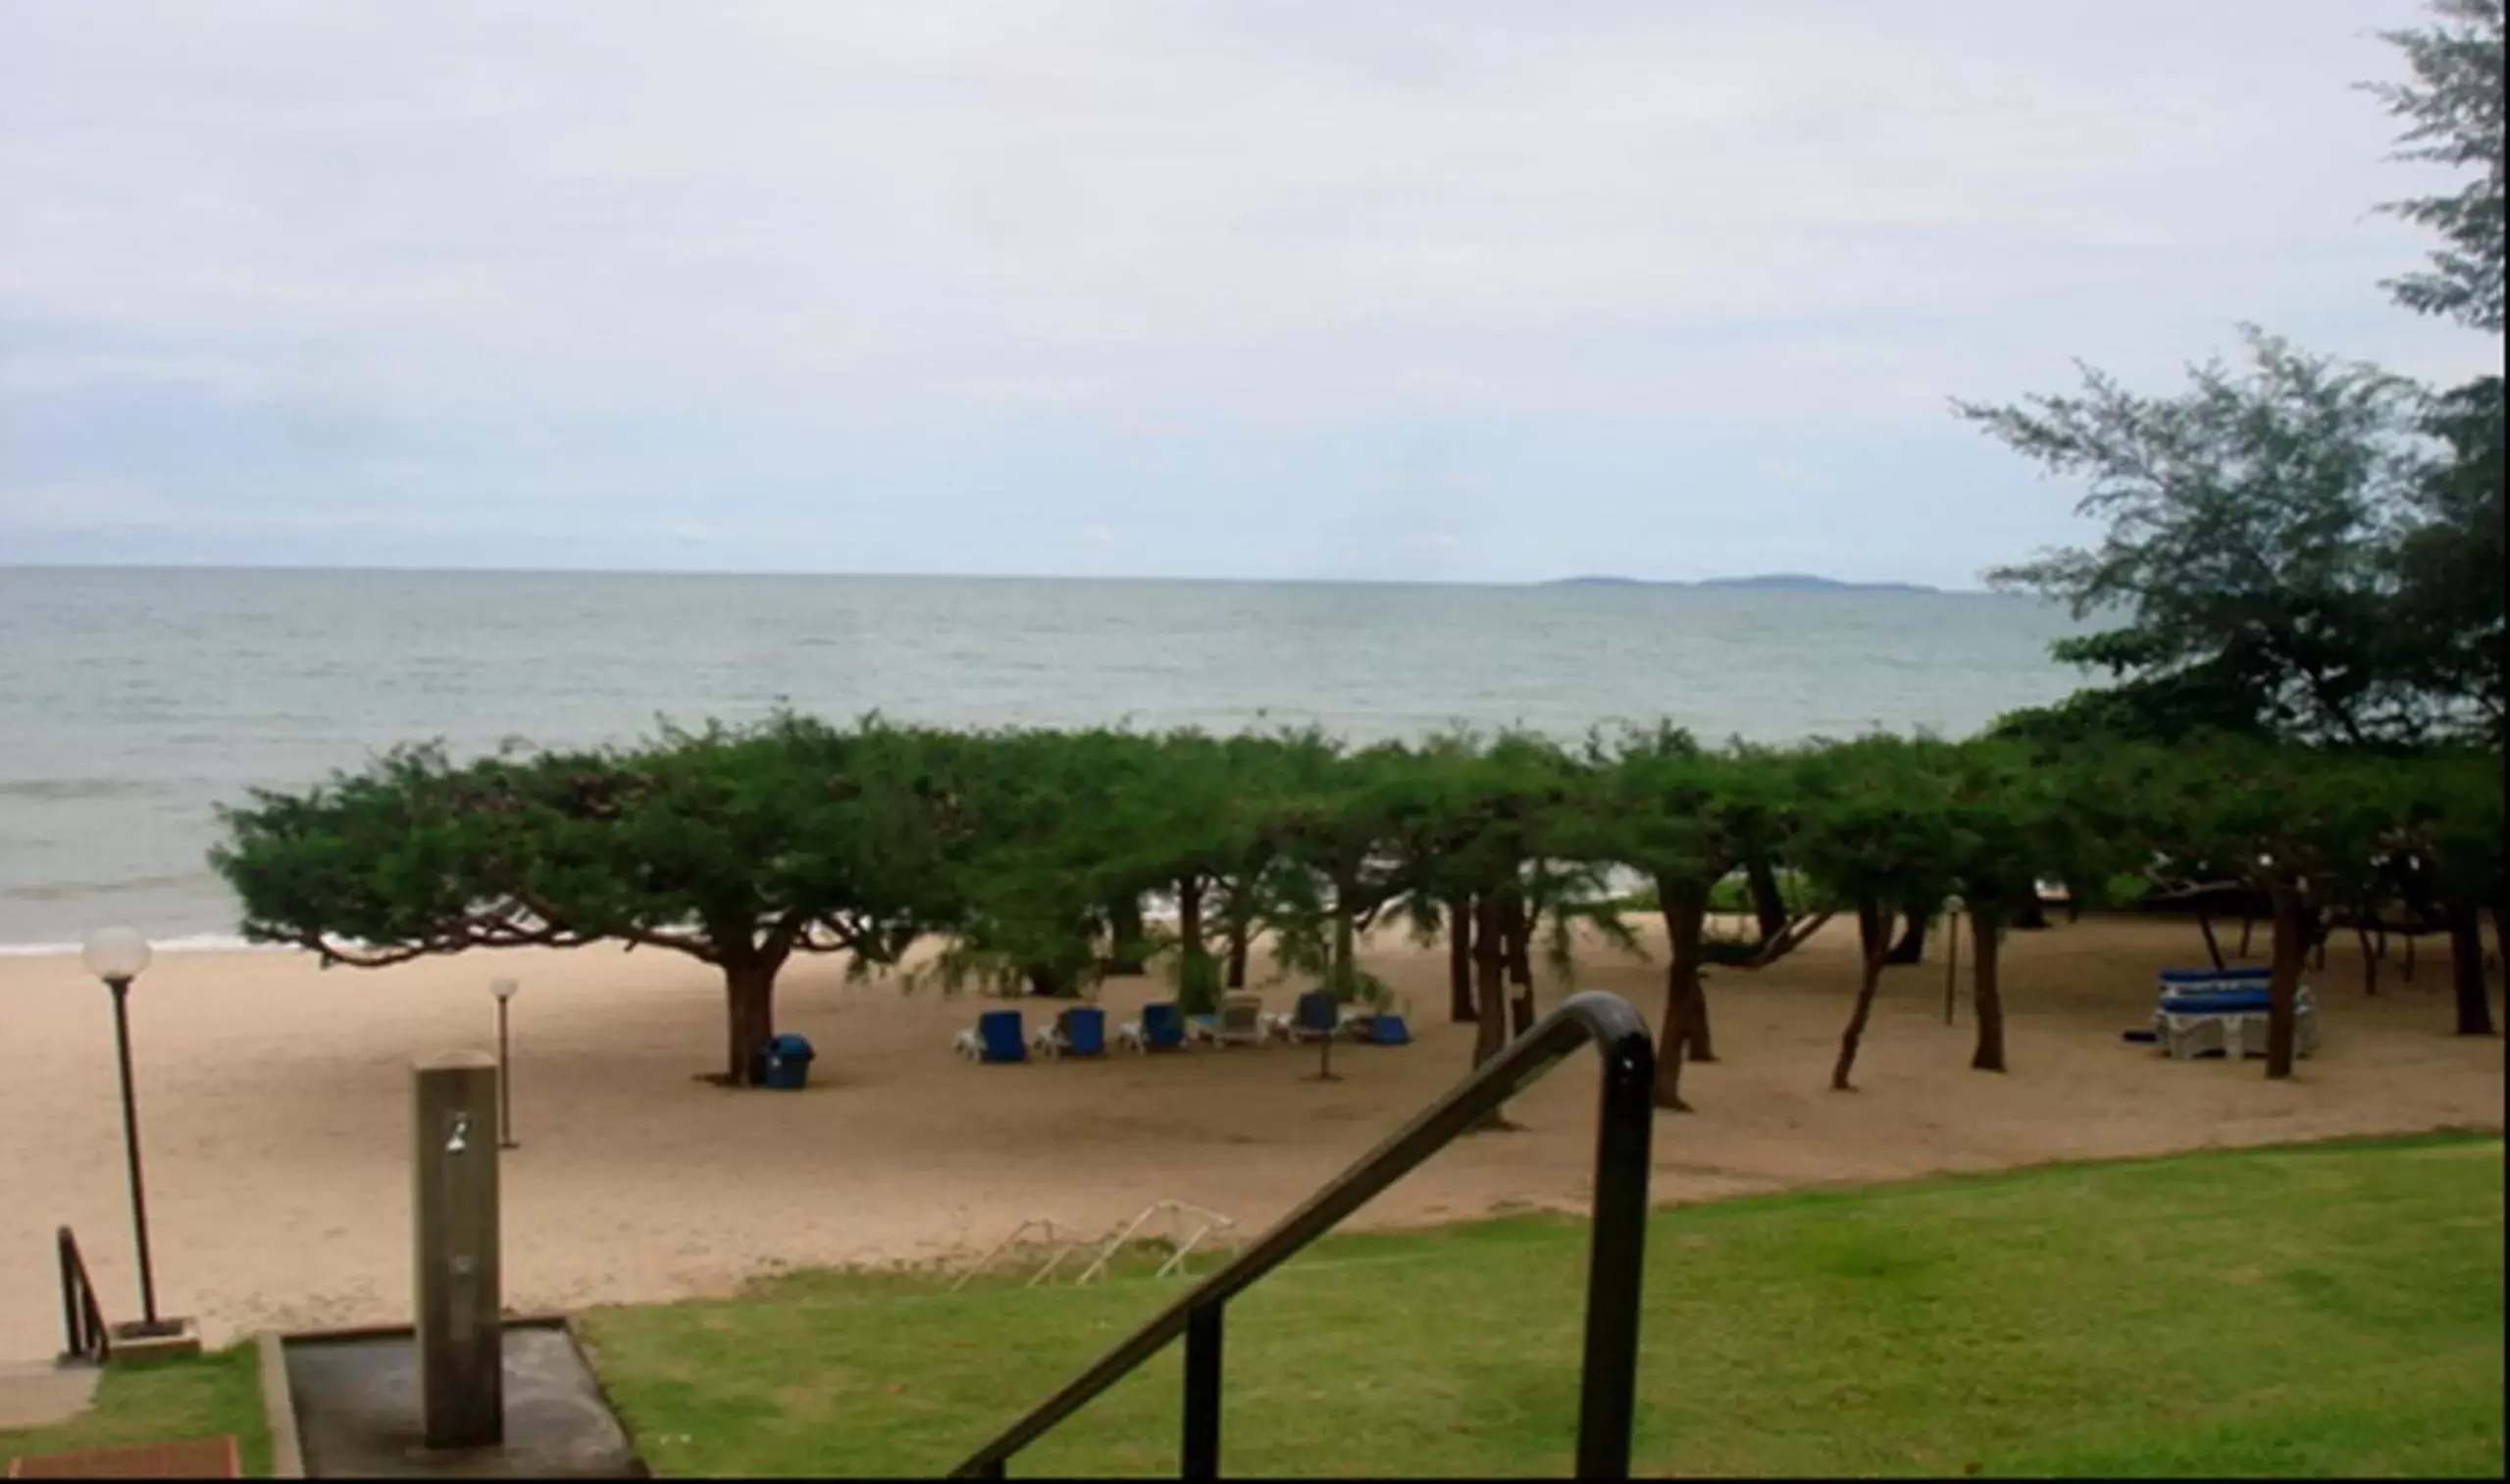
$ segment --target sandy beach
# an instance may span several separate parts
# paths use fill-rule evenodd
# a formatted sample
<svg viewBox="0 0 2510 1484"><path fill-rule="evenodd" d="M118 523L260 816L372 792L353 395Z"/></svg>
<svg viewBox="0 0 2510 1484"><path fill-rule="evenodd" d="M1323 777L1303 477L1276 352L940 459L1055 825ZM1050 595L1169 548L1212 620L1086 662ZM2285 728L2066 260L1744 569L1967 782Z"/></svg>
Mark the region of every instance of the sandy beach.
<svg viewBox="0 0 2510 1484"><path fill-rule="evenodd" d="M655 1300L724 1289L778 1266L926 1260L987 1248L1030 1216L1103 1229L1170 1197L1219 1208L1253 1230L1278 1215L1465 1070L1471 1030L1444 1023L1444 952L1382 937L1369 964L1413 1001L1414 1047L1338 1050L1339 1084L1306 1082L1314 1053L1282 1048L1004 1067L970 1066L949 1053L950 1034L989 1002L845 982L839 962L801 962L784 978L779 1028L811 1037L821 1055L805 1093L731 1093L693 1079L717 1064L721 992L704 965L652 950L482 953L363 973L278 951L167 953L132 991L133 1035L161 1308L197 1316L214 1344L256 1328L405 1319L409 1295L408 1069L414 1056L492 1043L491 976L515 974L516 1135L505 1168L507 1300L519 1308ZM2007 970L2013 1074L1969 1072L1970 1013L1944 1026L1942 959L1892 972L1851 1095L1826 1091L1826 1074L1853 989L1853 928L1836 924L1796 956L1759 974L1721 973L1710 985L1721 1061L1689 1074L1697 1114L1660 1116L1658 1198L1682 1203L1811 1184L2442 1126L2500 1127L2505 1094L2502 1043L2452 1038L2445 945L2427 940L2410 986L2392 956L2372 998L2348 945L2315 975L2326 1046L2289 1083L2268 1084L2258 1064L2172 1063L2118 1037L2148 1014L2153 970L2204 961L2191 924L2119 919L2014 936ZM0 1360L47 1356L60 1344L52 1229L74 1226L115 1319L136 1313L108 998L72 956L0 957L9 1031L0 1067ZM1513 1108L1525 1131L1468 1139L1363 1213L1367 1222L1410 1223L1584 1200L1594 1076L1566 1066ZM1627 994L1655 1019L1662 967L1593 948L1578 985ZM1157 980L1115 980L1101 998L1114 1012L1165 993Z"/></svg>

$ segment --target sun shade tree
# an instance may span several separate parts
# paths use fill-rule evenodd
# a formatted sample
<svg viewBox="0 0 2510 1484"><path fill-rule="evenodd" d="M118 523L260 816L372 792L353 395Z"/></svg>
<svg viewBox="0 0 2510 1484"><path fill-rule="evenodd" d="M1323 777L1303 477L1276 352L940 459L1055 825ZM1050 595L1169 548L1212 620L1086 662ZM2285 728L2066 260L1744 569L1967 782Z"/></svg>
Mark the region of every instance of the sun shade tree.
<svg viewBox="0 0 2510 1484"><path fill-rule="evenodd" d="M2329 903L2374 896L2382 860L2409 843L2410 806L2402 783L2421 762L2226 741L2198 749L2181 749L2182 765L2158 775L2145 802L2154 812L2155 834L2177 843L2176 853L2216 863L2264 896L2274 906L2267 1077L2290 1077L2295 1062L2297 996L2319 917Z"/></svg>
<svg viewBox="0 0 2510 1484"><path fill-rule="evenodd" d="M1939 760L1940 743L1875 736L1805 751L1794 768L1801 818L1793 837L1793 854L1807 872L1842 898L1855 903L1860 925L1860 973L1857 994L1832 1073L1832 1089L1850 1092L1852 1072L1890 953L1891 903L1941 899L1955 885L1949 791Z"/></svg>
<svg viewBox="0 0 2510 1484"><path fill-rule="evenodd" d="M1703 977L1708 958L1705 940L1712 896L1719 884L1750 861L1771 859L1784 829L1788 764L1781 755L1740 747L1711 752L1680 729L1662 723L1654 729L1627 731L1614 742L1591 742L1587 753L1594 767L1562 849L1618 863L1647 877L1667 935L1668 958L1655 1099L1660 1106L1688 1111L1680 1087L1685 1058L1715 1059Z"/></svg>
<svg viewBox="0 0 2510 1484"><path fill-rule="evenodd" d="M605 941L683 953L718 968L725 982L725 1082L748 1084L756 1051L773 1033L777 976L795 954L849 952L857 967L892 962L926 926L944 839L964 827L955 799L920 770L918 738L872 723L844 734L810 719L782 714L753 729L666 730L645 747L506 753L456 766L438 745L403 748L299 794L257 790L245 805L221 811L227 835L210 859L241 899L247 939L309 947L326 963L373 967L476 947L571 947Z"/></svg>

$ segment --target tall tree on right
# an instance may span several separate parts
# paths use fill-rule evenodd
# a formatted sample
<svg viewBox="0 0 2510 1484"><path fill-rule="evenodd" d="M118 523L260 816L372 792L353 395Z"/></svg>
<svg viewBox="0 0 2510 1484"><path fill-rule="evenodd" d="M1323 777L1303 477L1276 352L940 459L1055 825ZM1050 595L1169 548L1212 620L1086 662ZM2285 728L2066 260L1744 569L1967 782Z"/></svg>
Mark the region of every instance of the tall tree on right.
<svg viewBox="0 0 2510 1484"><path fill-rule="evenodd" d="M2098 545L2056 550L1990 574L1991 583L2068 601L2078 615L2123 613L2122 625L2059 642L2057 657L2108 673L2111 686L2007 727L2183 738L2202 732L2236 732L2313 742L2416 747L2471 739L2498 747L2504 739L2502 472L2504 399L2498 376L2436 393L2368 366L2314 356L2250 327L2245 374L2209 363L2178 395L2144 396L2086 367L2080 392L2000 405L1956 401L1956 411L2052 472L2087 483L2078 511L2108 523ZM2441 233L2427 270L2387 282L2400 304L2497 335L2503 327L2503 0L2433 0L2432 26L2385 34L2405 56L2412 80L2369 85L2406 125L2400 157L2475 170L2458 190L2389 203L2384 209Z"/></svg>
<svg viewBox="0 0 2510 1484"><path fill-rule="evenodd" d="M2502 0L2432 0L2430 26L2382 33L2404 53L2415 80L2364 84L2407 125L2396 158L2475 170L2474 177L2455 191L2384 203L2382 210L2438 231L2444 244L2430 254L2428 270L2384 282L2400 303L2421 313L2443 315L2496 334L2504 329L2504 163L2505 6Z"/></svg>

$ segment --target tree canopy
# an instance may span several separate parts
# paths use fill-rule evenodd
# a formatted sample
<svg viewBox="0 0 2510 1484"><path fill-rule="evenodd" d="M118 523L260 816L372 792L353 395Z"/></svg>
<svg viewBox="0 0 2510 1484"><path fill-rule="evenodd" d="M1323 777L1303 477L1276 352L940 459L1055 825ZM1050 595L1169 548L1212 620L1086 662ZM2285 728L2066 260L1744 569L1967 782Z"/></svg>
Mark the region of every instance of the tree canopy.
<svg viewBox="0 0 2510 1484"><path fill-rule="evenodd" d="M402 749L301 793L262 792L225 815L227 836L212 857L244 903L246 935L366 967L478 947L617 943L688 953L721 970L727 994L726 1078L738 1082L772 1026L776 976L795 954L845 952L857 971L903 964L917 940L933 943L914 970L946 987L1061 997L1090 993L1127 932L1165 949L1183 998L1209 998L1217 965L1186 904L1217 893L1270 941L1273 964L1350 998L1384 999L1356 955L1357 935L1398 911L1446 912L1450 933L1470 933L1467 991L1487 1056L1527 1001L1521 955L1540 918L1563 972L1576 926L1629 942L1603 880L1619 873L1649 881L1672 947L1665 1026L1668 1050L1707 1054L1705 930L1715 896L1752 874L1785 875L1857 909L1869 928L1861 1011L1881 974L1879 920L1961 894L1995 928L2050 875L2088 885L2160 856L2238 863L2267 854L2282 864L2258 879L2322 900L2375 890L2352 863L2406 852L2465 894L2499 893L2481 844L2498 841L2499 755L2472 750L2427 772L2376 755L2233 740L2162 745L1873 737L1787 748L1706 747L1669 725L1570 748L1523 733L1351 747L1315 732L1264 736L911 729L869 719L846 729L789 714L748 729L669 730L633 748L505 752L458 763L434 746ZM1802 941L1799 919L1761 939L1751 963ZM1170 925L1137 930L1147 903L1172 906ZM1678 1105L1679 1055L1660 1094ZM1982 1040L1977 1065L2003 1064Z"/></svg>

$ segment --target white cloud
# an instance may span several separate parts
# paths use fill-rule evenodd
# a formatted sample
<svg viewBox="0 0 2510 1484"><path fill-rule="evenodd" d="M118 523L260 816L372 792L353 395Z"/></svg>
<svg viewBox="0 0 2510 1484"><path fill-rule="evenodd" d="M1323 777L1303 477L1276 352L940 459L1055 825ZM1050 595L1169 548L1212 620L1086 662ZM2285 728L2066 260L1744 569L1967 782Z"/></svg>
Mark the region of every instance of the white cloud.
<svg viewBox="0 0 2510 1484"><path fill-rule="evenodd" d="M640 491L666 542L676 525L910 487L1052 500L1068 466L1155 441L1174 466L1128 466L1148 486L1242 454L1196 445L1215 428L1271 440L1336 428L1400 464L1400 428L1421 419L1526 429L1519 471L1441 470L1488 499L1584 499L1544 475L1598 422L1665 428L1638 485L1697 486L1693 429L1764 427L1792 446L1844 428L1940 431L1946 393L1997 398L2065 382L2071 357L2170 376L2246 318L2429 373L2479 367L2498 351L2407 320L2374 286L2421 251L2412 230L2364 212L2421 178L2382 159L2391 125L2346 84L2393 66L2374 27L2412 23L2412 0L2297 0L2275 13L2146 0L2062 13L2007 0L1497 4L919 3L441 7L22 0L0 12L1 389L81 401L128 441L155 437L163 395L356 410L415 468L409 504L464 485L618 491L618 483L552 474L603 454L575 434L521 461L529 428L624 424L675 470L772 439L810 458L787 495L678 471ZM1309 490L1348 487L1328 461L1224 496L1213 520L1311 532L1340 517ZM256 467L267 481L337 489L336 469L283 437ZM1044 429L1062 439L1001 480L950 474L974 446L1028 448ZM93 457L66 434L34 451L71 479ZM965 548L938 512L920 569ZM494 455L447 445L494 426Z"/></svg>

